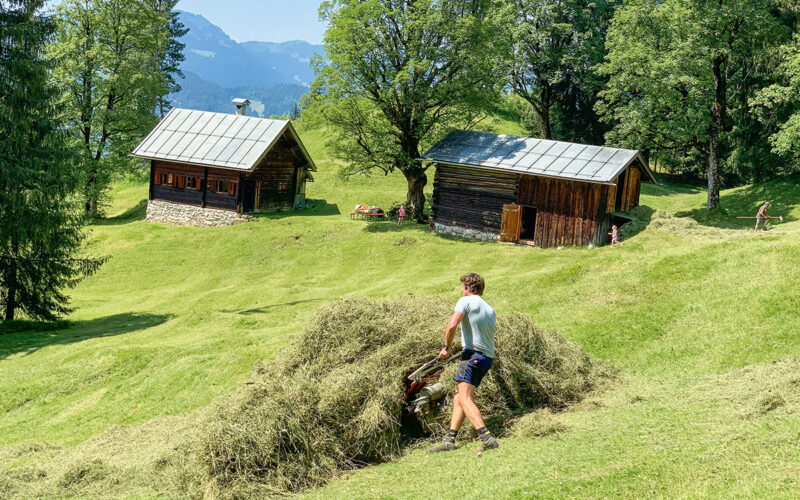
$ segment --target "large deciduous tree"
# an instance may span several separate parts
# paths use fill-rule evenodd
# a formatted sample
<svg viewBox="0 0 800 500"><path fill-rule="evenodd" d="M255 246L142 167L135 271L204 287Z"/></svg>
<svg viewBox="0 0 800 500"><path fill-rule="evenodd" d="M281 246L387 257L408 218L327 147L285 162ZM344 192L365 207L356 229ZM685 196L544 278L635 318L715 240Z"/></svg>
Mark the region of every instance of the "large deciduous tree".
<svg viewBox="0 0 800 500"><path fill-rule="evenodd" d="M84 236L81 226L82 217L71 196L78 182L73 155L58 118L60 114L56 104L56 92L49 80L50 65L43 56L46 41L52 34L52 22L39 14L45 0L0 1L0 137L0 274L0 312L5 320L14 320L18 311L22 311L28 318L51 320L69 311L68 298L63 292L100 266L102 260L77 256Z"/></svg>
<svg viewBox="0 0 800 500"><path fill-rule="evenodd" d="M155 125L157 118L154 113L161 97L169 92L170 77L163 67L171 65L169 53L170 13L161 12L143 0L66 0L56 8L57 29L54 41L50 45L50 55L58 62L53 75L63 93L61 103L67 118L67 125L80 149L80 169L84 176L82 190L86 212L94 217L100 214L103 195L116 175L133 170L138 163L128 156L138 141Z"/></svg>
<svg viewBox="0 0 800 500"><path fill-rule="evenodd" d="M539 120L540 130L544 138L551 139L555 137L553 113L558 106L567 121L575 121L575 127L565 126L558 138L572 140L589 139L579 127L586 127L587 120L575 120L576 115L585 114L593 115L593 106L596 94L602 82L592 70L593 66L602 61L605 54L604 37L613 13L615 0L514 0L509 2L506 18L506 32L510 38L511 49L510 81L513 91L529 103Z"/></svg>
<svg viewBox="0 0 800 500"><path fill-rule="evenodd" d="M328 64L317 66L317 75L303 115L321 114L335 131L329 148L346 163L345 173L365 172L375 169L388 173L397 170L403 172L408 184L407 206L412 217L419 219L423 216L425 200L423 191L427 182L426 167L420 160L421 150L437 139L449 128L466 126L481 113L481 103L487 95L495 91L502 80L495 57L501 38L496 34L491 0L333 0L322 3L321 15L329 24L324 41Z"/></svg>
<svg viewBox="0 0 800 500"><path fill-rule="evenodd" d="M781 77L779 81L761 90L753 99L753 103L758 110L763 122L767 125L776 124L778 129L770 138L774 151L790 160L779 172L783 173L800 170L800 35L795 35L793 41L782 48L779 59L781 63L779 67Z"/></svg>
<svg viewBox="0 0 800 500"><path fill-rule="evenodd" d="M712 210L718 206L721 166L726 155L725 142L731 130L730 107L732 96L741 92L751 92L752 78L737 78L744 86L732 87L730 78L753 61L754 52L764 51L780 42L786 31L774 2L745 0L626 0L615 15L606 42L609 53L599 71L610 79L597 110L615 127L608 137L612 142L666 154L682 159L705 158L708 187L707 207Z"/></svg>

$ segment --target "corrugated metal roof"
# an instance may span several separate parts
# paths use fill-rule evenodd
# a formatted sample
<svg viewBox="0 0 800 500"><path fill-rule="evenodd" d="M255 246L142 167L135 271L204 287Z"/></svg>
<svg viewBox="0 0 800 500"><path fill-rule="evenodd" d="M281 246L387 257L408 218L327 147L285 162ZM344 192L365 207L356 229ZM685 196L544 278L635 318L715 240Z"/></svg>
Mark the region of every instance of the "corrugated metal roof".
<svg viewBox="0 0 800 500"><path fill-rule="evenodd" d="M308 154L290 122L286 120L267 119L249 116L219 113L173 108L136 148L131 155L142 158L155 159L237 170L252 170L282 134L288 129L300 147L309 164L309 170L316 171L316 167Z"/></svg>
<svg viewBox="0 0 800 500"><path fill-rule="evenodd" d="M462 130L453 132L423 154L423 158L441 163L463 165L535 175L597 183L612 183L619 174L638 157L646 174L645 179L657 183L653 174L642 159L638 151L549 140Z"/></svg>

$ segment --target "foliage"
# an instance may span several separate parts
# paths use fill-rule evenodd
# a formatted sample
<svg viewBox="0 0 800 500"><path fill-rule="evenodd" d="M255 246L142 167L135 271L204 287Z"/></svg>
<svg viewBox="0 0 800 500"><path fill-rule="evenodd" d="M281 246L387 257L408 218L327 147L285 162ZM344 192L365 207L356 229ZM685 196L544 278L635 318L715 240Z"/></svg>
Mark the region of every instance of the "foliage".
<svg viewBox="0 0 800 500"><path fill-rule="evenodd" d="M149 132L157 121L154 111L160 98L168 93L177 48L170 42L172 13L155 11L152 6L139 0L65 0L56 9L57 32L49 48L50 56L58 63L52 75L62 92L60 105L73 141L79 153L79 169L83 175L81 191L87 213L95 217L101 213L103 196L112 181L122 173L133 171L140 162L128 156L142 136Z"/></svg>
<svg viewBox="0 0 800 500"><path fill-rule="evenodd" d="M324 42L328 64L317 59L317 76L306 104L308 114L318 114L333 127L333 135L329 144L330 151L346 163L346 174L363 173L376 168L386 174L399 169L408 181L407 201L410 216L418 219L423 216L426 167L419 160L422 150L440 138L448 129L467 126L482 114L480 105L498 87L499 77L495 55L499 38L490 14L492 4L490 0L457 1L453 0L335 0L324 2L320 10L322 18L329 23Z"/></svg>
<svg viewBox="0 0 800 500"><path fill-rule="evenodd" d="M506 19L506 29L511 39L510 83L512 91L527 101L538 117L541 134L543 138L593 142L602 137L593 107L602 82L591 68L602 61L605 55L605 34L614 9L615 0L519 0L509 3L509 12Z"/></svg>
<svg viewBox="0 0 800 500"><path fill-rule="evenodd" d="M0 52L0 134L4 138L0 143L0 303L5 320L13 320L18 310L31 319L52 321L70 311L65 289L74 287L83 277L96 271L103 260L76 257L83 240L82 219L70 197L77 183L72 152L66 145L55 104L55 90L49 83L50 63L42 57L44 46L53 29L52 22L38 13L44 2L0 2L0 38L3 42Z"/></svg>
<svg viewBox="0 0 800 500"><path fill-rule="evenodd" d="M189 31L182 22L179 11L174 10L179 0L150 0L154 11L167 18L168 36L160 38L157 46L159 61L159 69L166 80L166 92L171 95L181 91L181 86L175 77L183 78L184 75L180 68L181 63L185 60L184 52L185 44L180 41ZM171 107L168 95L160 95L157 99L157 110L162 119Z"/></svg>
<svg viewBox="0 0 800 500"><path fill-rule="evenodd" d="M780 70L782 78L779 82L763 89L752 101L760 112L761 119L767 125L777 123L780 127L770 138L770 142L774 148L775 152L789 159L791 163L777 171L782 173L800 168L800 98L800 39L800 35L795 35L793 41L782 48Z"/></svg>
<svg viewBox="0 0 800 500"><path fill-rule="evenodd" d="M759 138L753 131L758 122L748 108L748 100L770 77L767 61L771 50L786 38L788 31L773 2L752 2L748 0L722 0L711 2L688 0L629 0L619 8L613 19L606 43L609 51L607 60L599 66L600 73L609 78L608 86L601 92L602 101L597 105L598 112L615 127L607 136L610 141L623 146L643 149L682 168L689 168L702 158L706 159L708 184L708 209L716 208L719 199L720 171L725 167L746 177L749 173L743 164L763 160L763 148L751 148L742 143Z"/></svg>

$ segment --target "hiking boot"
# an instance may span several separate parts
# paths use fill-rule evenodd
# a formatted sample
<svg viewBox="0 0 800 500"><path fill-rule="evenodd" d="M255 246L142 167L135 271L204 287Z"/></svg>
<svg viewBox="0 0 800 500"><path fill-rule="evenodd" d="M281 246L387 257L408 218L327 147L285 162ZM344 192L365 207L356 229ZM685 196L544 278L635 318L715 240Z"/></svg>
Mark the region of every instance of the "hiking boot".
<svg viewBox="0 0 800 500"><path fill-rule="evenodd" d="M450 438L446 436L442 442L433 447L429 449L428 453L435 453L449 451L453 451L456 449L455 442Z"/></svg>
<svg viewBox="0 0 800 500"><path fill-rule="evenodd" d="M483 451L491 449L495 449L499 447L499 444L496 438L493 435L490 434L480 437L481 442L478 448L478 453L482 453Z"/></svg>

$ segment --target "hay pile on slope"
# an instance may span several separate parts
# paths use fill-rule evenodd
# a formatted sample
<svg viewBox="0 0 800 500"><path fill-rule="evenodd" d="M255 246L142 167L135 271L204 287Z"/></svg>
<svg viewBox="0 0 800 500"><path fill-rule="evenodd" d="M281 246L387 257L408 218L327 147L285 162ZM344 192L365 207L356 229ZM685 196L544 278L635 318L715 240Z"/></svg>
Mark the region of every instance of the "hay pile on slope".
<svg viewBox="0 0 800 500"><path fill-rule="evenodd" d="M452 311L452 302L408 296L398 300L341 299L319 313L308 329L277 359L257 368L253 380L229 399L219 404L211 419L201 448L212 479L205 490L227 496L267 495L293 491L323 483L337 472L397 457L404 444L399 425L404 378L411 369L432 358L442 343L444 326ZM496 363L477 394L479 403L486 417L502 417L516 411L544 406L561 406L578 400L593 387L598 374L588 356L578 347L555 333L538 331L528 320L515 316L498 317ZM453 395L455 363L441 377L450 399ZM444 422L450 413L445 409L439 418Z"/></svg>

